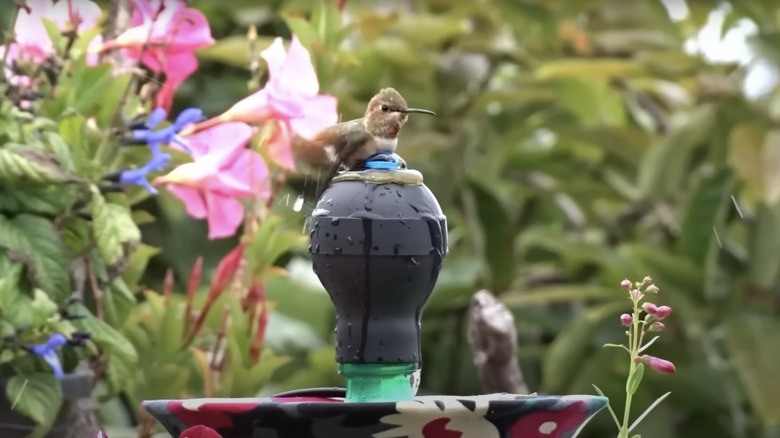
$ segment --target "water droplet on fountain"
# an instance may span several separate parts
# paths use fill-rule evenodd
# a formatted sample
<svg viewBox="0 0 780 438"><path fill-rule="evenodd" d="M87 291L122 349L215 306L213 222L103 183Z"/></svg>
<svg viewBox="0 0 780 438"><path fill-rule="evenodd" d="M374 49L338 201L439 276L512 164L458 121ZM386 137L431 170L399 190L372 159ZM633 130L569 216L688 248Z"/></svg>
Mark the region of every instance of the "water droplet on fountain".
<svg viewBox="0 0 780 438"><path fill-rule="evenodd" d="M304 199L302 194L299 194L295 201L293 205L293 209L295 212L299 212L302 210L303 202L304 204Z"/></svg>

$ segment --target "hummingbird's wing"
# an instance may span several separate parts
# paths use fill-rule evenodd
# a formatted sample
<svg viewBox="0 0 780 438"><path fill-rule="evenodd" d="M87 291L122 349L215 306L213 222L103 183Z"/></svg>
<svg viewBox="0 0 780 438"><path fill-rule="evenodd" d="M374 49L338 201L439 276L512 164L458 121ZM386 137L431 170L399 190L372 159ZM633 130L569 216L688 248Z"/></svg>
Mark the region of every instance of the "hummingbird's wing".
<svg viewBox="0 0 780 438"><path fill-rule="evenodd" d="M369 142L370 136L362 129L360 130L349 130L337 137L333 145L336 152L336 161L331 166L323 181L320 189L317 194L318 199L329 185L332 179L338 172L342 165L346 167L346 170L351 170L357 163L354 162L353 156Z"/></svg>

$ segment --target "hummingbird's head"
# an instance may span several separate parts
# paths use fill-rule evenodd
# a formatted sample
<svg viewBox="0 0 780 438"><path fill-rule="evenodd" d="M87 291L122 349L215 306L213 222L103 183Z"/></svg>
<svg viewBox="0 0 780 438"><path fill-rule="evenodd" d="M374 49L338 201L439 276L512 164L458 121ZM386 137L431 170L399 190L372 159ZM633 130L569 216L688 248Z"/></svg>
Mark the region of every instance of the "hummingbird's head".
<svg viewBox="0 0 780 438"><path fill-rule="evenodd" d="M399 92L392 88L385 88L381 90L370 100L364 117L366 129L370 134L384 138L395 138L408 119L409 113L421 113L435 115L433 111L408 107L406 102Z"/></svg>

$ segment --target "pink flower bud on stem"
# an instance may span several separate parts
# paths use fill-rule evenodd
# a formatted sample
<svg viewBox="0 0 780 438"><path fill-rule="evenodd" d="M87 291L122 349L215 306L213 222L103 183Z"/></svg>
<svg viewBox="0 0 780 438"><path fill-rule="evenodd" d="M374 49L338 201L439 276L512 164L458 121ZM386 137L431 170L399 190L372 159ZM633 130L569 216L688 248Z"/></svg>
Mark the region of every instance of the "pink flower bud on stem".
<svg viewBox="0 0 780 438"><path fill-rule="evenodd" d="M630 280L626 279L624 279L621 283L621 287L625 289L627 289L631 288L632 284Z"/></svg>
<svg viewBox="0 0 780 438"><path fill-rule="evenodd" d="M648 284L652 283L653 280L652 279L650 276L645 276L643 279L643 284Z"/></svg>
<svg viewBox="0 0 780 438"><path fill-rule="evenodd" d="M643 310L647 313L651 315L655 315L657 311L657 306L651 302L647 302L642 305Z"/></svg>
<svg viewBox="0 0 780 438"><path fill-rule="evenodd" d="M645 290L648 293L658 293L659 289L656 285L652 284L648 285Z"/></svg>
<svg viewBox="0 0 780 438"><path fill-rule="evenodd" d="M639 362L643 363L647 365L652 369L657 372L665 374L671 374L675 373L676 369L673 363L669 361L652 356L647 355L643 355L635 358L635 362L639 363Z"/></svg>
<svg viewBox="0 0 780 438"><path fill-rule="evenodd" d="M655 322L649 327L648 331L651 332L658 332L662 331L665 327L665 325L663 323L659 322Z"/></svg>
<svg viewBox="0 0 780 438"><path fill-rule="evenodd" d="M633 317L629 314L625 313L620 316L620 318L621 324L626 327L627 327L631 326L633 322Z"/></svg>
<svg viewBox="0 0 780 438"><path fill-rule="evenodd" d="M672 311L672 309L668 306L661 306L657 307L656 311L653 315L656 320L661 320L667 317Z"/></svg>

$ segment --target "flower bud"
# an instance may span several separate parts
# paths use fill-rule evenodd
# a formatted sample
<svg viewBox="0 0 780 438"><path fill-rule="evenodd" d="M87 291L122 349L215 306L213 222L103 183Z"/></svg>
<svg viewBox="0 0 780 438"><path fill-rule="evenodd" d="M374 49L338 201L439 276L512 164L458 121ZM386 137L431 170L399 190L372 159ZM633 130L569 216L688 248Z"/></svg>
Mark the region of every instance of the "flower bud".
<svg viewBox="0 0 780 438"><path fill-rule="evenodd" d="M627 289L631 288L632 284L630 280L626 279L624 279L621 283L621 287L625 289Z"/></svg>
<svg viewBox="0 0 780 438"><path fill-rule="evenodd" d="M652 279L650 276L645 276L643 279L643 284L648 284L652 283L653 280Z"/></svg>
<svg viewBox="0 0 780 438"><path fill-rule="evenodd" d="M652 284L650 284L645 290L646 292L651 293L658 293L659 289L656 285Z"/></svg>
<svg viewBox="0 0 780 438"><path fill-rule="evenodd" d="M631 326L633 322L633 317L629 314L625 313L620 316L620 318L621 324L626 327L627 327Z"/></svg>
<svg viewBox="0 0 780 438"><path fill-rule="evenodd" d="M651 315L655 315L657 311L657 306L651 302L647 302L642 305L643 310L649 314Z"/></svg>
<svg viewBox="0 0 780 438"><path fill-rule="evenodd" d="M649 327L648 331L653 332L658 332L662 331L665 327L665 325L663 323L659 322L655 322Z"/></svg>
<svg viewBox="0 0 780 438"><path fill-rule="evenodd" d="M640 300L643 298L644 294L640 290L636 289L632 289L629 293L631 299L634 300Z"/></svg>
<svg viewBox="0 0 780 438"><path fill-rule="evenodd" d="M673 363L669 361L652 356L644 355L639 357L635 358L635 362L639 363L639 362L643 363L647 365L652 369L657 372L665 374L670 374L675 373L676 369Z"/></svg>
<svg viewBox="0 0 780 438"><path fill-rule="evenodd" d="M654 317L656 320L661 320L667 317L672 311L672 309L668 306L658 306L656 310Z"/></svg>

